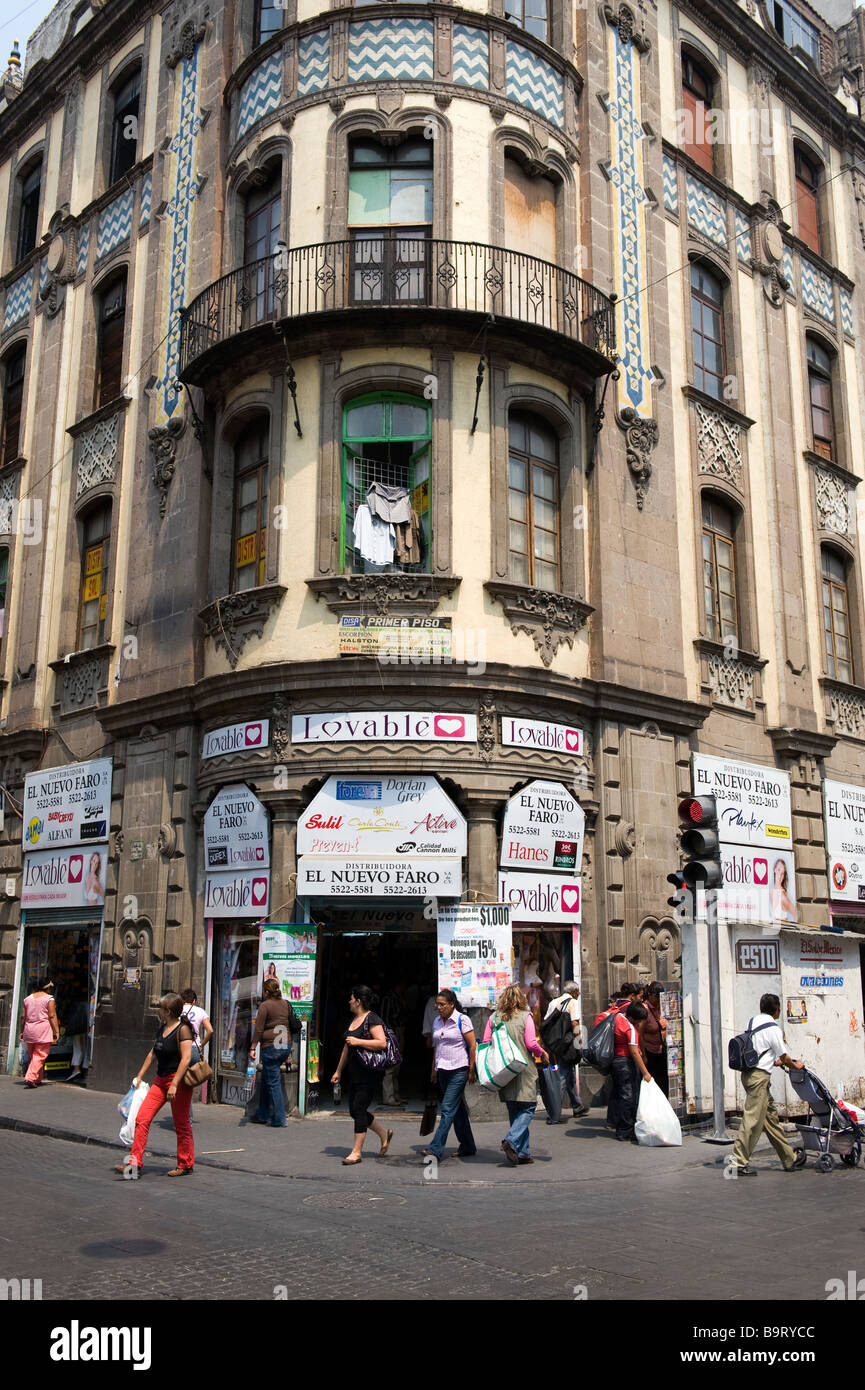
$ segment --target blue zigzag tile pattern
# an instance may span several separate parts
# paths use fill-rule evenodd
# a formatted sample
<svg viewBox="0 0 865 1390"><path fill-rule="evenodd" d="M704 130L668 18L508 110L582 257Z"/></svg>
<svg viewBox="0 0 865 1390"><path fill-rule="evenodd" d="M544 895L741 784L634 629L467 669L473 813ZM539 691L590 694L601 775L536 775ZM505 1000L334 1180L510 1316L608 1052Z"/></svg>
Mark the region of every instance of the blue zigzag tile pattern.
<svg viewBox="0 0 865 1390"><path fill-rule="evenodd" d="M485 90L489 88L489 43L487 35L484 31L462 24L453 24L453 80L455 84Z"/></svg>
<svg viewBox="0 0 865 1390"><path fill-rule="evenodd" d="M131 233L133 204L133 192L130 188L101 212L98 218L96 251L98 259L107 254L129 237Z"/></svg>
<svg viewBox="0 0 865 1390"><path fill-rule="evenodd" d="M784 274L788 282L788 288L787 293L795 298L796 290L794 272L794 264L792 252L789 246L785 245L783 249L782 266Z"/></svg>
<svg viewBox="0 0 865 1390"><path fill-rule="evenodd" d="M238 137L242 136L263 116L280 105L281 99L283 66L281 51L273 54L250 74L243 86L241 93L238 124Z"/></svg>
<svg viewBox="0 0 865 1390"><path fill-rule="evenodd" d="M643 184L643 130L640 120L640 58L630 39L620 40L618 29L609 24L607 31L608 86L611 97L608 107L612 153L608 173L612 188L614 237L620 253L614 258L619 369L617 396L620 409L631 408L639 418L652 416L650 348L645 296L642 291L646 283L646 196Z"/></svg>
<svg viewBox="0 0 865 1390"><path fill-rule="evenodd" d="M306 96L326 89L329 82L330 54L330 30L324 30L319 32L303 36L298 44L298 79L297 92L299 97Z"/></svg>
<svg viewBox="0 0 865 1390"><path fill-rule="evenodd" d="M564 94L562 77L550 64L519 43L508 40L506 47L506 94L512 100L536 113L560 128L564 126Z"/></svg>
<svg viewBox="0 0 865 1390"><path fill-rule="evenodd" d="M47 262L47 257L43 257L40 263L39 270L39 287L40 293L43 290L47 280L48 271Z"/></svg>
<svg viewBox="0 0 865 1390"><path fill-rule="evenodd" d="M678 216L679 207L678 198L677 163L670 156L664 155L663 160L663 192L665 209Z"/></svg>
<svg viewBox="0 0 865 1390"><path fill-rule="evenodd" d="M844 286L840 286L839 290L841 309L842 326L844 333L851 337L855 337L852 303L852 292Z"/></svg>
<svg viewBox="0 0 865 1390"><path fill-rule="evenodd" d="M151 214L152 192L152 172L148 172L142 180L141 191L139 226L143 226L150 221Z"/></svg>
<svg viewBox="0 0 865 1390"><path fill-rule="evenodd" d="M90 235L90 224L88 223L78 228L77 253L77 260L76 264L77 274L83 274L86 269L89 249Z"/></svg>
<svg viewBox="0 0 865 1390"><path fill-rule="evenodd" d="M834 324L834 298L832 281L825 273L802 256L801 263L801 289L803 303L829 322Z"/></svg>
<svg viewBox="0 0 865 1390"><path fill-rule="evenodd" d="M746 215L737 209L735 213L736 237L736 248L738 260L746 264L750 262L752 244L750 222Z"/></svg>
<svg viewBox="0 0 865 1390"><path fill-rule="evenodd" d="M34 279L34 272L32 268L7 288L6 295L4 317L4 331L29 316L32 298Z"/></svg>
<svg viewBox="0 0 865 1390"><path fill-rule="evenodd" d="M433 25L431 21L410 19L384 19L349 24L348 82L353 83L375 80L403 79L412 80L431 80L433 76Z"/></svg>
<svg viewBox="0 0 865 1390"><path fill-rule="evenodd" d="M725 247L727 239L725 203L707 186L688 173L686 180L687 215L689 224L717 245Z"/></svg>

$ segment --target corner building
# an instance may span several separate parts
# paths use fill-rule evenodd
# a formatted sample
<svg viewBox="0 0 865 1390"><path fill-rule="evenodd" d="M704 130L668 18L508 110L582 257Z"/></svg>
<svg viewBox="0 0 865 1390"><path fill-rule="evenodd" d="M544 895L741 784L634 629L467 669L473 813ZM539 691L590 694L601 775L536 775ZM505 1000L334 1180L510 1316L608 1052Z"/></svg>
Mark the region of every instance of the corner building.
<svg viewBox="0 0 865 1390"><path fill-rule="evenodd" d="M62 0L6 71L0 113L0 206L6 206L2 277L2 722L0 773L7 800L0 961L0 1040L13 1068L21 997L37 972L75 960L90 989L93 1084L120 1085L152 1036L159 994L193 983L216 1025L217 1095L230 1100L243 1073L258 940L257 916L205 864L205 811L224 789L248 788L269 814L268 920L319 922L315 1009L310 1025L329 1077L347 989L359 978L435 987L435 893L358 897L299 891L298 826L329 781L434 780L468 823L461 896L498 901L501 825L507 799L533 779L566 784L586 814L579 929L536 913L514 924L517 976L541 990L555 972L581 979L586 1017L626 977L668 980L682 1015L679 1099L695 1111L709 1103L705 928L680 924L667 906L666 874L677 865L676 801L690 789L695 752L789 772L799 922L830 922L822 781L861 784L865 720L861 578L860 266L865 248L865 148L856 97L864 42L860 15L837 30L806 4L640 2L579 8L543 0L455 7L404 0L322 9L316 0L230 5L116 3L99 12ZM17 814L30 772L112 758L103 873L83 906L25 906L35 862ZM582 731L578 751L503 736L526 719ZM724 928L725 1025L741 1010L732 969L737 930ZM706 137L707 111L728 119L723 141ZM850 933L859 914L835 905Z"/></svg>

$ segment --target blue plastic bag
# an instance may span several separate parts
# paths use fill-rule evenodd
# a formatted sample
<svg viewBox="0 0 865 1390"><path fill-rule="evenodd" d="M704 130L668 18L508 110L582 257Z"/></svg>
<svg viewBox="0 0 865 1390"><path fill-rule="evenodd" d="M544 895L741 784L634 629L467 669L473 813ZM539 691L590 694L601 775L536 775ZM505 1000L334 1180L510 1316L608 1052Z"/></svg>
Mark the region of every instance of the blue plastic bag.
<svg viewBox="0 0 865 1390"><path fill-rule="evenodd" d="M128 1118L132 1104L133 1099L136 1093L136 1088L131 1086L126 1094L118 1104L117 1109L125 1119Z"/></svg>

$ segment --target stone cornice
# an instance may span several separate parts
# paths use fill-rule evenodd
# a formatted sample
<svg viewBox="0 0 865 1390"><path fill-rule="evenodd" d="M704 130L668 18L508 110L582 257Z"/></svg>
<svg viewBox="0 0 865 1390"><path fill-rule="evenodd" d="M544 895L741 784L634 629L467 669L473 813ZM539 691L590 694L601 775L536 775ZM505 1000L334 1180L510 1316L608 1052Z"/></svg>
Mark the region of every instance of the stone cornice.
<svg viewBox="0 0 865 1390"><path fill-rule="evenodd" d="M767 729L767 733L771 740L776 755L795 760L803 756L825 759L831 755L837 741L836 737L808 730L777 727Z"/></svg>
<svg viewBox="0 0 865 1390"><path fill-rule="evenodd" d="M683 396L690 401L701 405L706 409L725 417L747 431L757 422L723 400L718 400L690 384L686 384L681 388Z"/></svg>
<svg viewBox="0 0 865 1390"><path fill-rule="evenodd" d="M461 583L460 577L449 575L444 576L421 573L396 573L330 576L306 580L306 584L319 600L323 599L330 611L337 615L373 612L380 616L390 615L394 617L433 613L441 598L449 596Z"/></svg>

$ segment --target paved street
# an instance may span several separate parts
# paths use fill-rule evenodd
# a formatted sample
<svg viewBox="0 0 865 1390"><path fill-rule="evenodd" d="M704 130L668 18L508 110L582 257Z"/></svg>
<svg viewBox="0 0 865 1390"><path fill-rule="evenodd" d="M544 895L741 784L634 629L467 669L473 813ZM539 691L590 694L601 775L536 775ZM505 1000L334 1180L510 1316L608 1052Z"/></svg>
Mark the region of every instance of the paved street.
<svg viewBox="0 0 865 1390"><path fill-rule="evenodd" d="M604 1131L600 1116L558 1127L533 1125L534 1166L512 1171L498 1152L502 1125L477 1125L478 1158L446 1161L434 1181L426 1178L415 1121L397 1121L392 1156L348 1170L339 1163L351 1143L346 1119L297 1120L280 1133L241 1124L242 1114L216 1106L196 1121L197 1167L190 1179L170 1180L163 1175L173 1164L173 1132L155 1123L147 1172L138 1183L125 1182L111 1171L121 1151L12 1129L13 1124L60 1123L59 1111L76 1108L79 1136L87 1135L87 1116L104 1113L107 1131L116 1137L116 1098L54 1086L33 1094L2 1078L0 1092L0 1168L5 1212L0 1239L5 1277L42 1278L44 1299L263 1299L284 1285L290 1299L573 1299L583 1285L588 1300L730 1300L745 1304L765 1291L765 1249L771 1249L774 1299L825 1300L825 1283L862 1265L861 1202L865 1172L783 1174L772 1151L758 1151L759 1180L726 1182L717 1167L718 1151L691 1137L676 1151L618 1146Z"/></svg>

